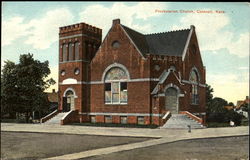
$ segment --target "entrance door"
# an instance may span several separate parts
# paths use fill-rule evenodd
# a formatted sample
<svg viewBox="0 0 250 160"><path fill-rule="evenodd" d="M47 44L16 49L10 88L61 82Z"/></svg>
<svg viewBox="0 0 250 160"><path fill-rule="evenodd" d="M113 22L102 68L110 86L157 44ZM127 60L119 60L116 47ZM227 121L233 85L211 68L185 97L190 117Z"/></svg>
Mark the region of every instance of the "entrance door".
<svg viewBox="0 0 250 160"><path fill-rule="evenodd" d="M68 112L69 111L68 108L67 101L67 97L63 97L63 112Z"/></svg>
<svg viewBox="0 0 250 160"><path fill-rule="evenodd" d="M165 109L170 111L173 115L174 114L178 113L178 105L177 101L178 103L177 90L175 88L171 87L167 89L165 94L166 96L165 105Z"/></svg>
<svg viewBox="0 0 250 160"><path fill-rule="evenodd" d="M65 110L63 111L67 112L71 110L75 110L74 103L74 93L71 91L67 91L66 93L66 97L62 98L64 99L64 108Z"/></svg>

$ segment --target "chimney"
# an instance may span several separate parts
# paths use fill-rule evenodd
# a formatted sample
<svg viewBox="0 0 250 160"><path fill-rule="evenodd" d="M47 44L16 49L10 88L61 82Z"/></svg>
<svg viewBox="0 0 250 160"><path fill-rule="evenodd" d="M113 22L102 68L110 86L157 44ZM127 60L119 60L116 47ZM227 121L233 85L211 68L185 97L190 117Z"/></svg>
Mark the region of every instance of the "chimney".
<svg viewBox="0 0 250 160"><path fill-rule="evenodd" d="M114 19L113 22L113 26L117 24L120 24L120 19Z"/></svg>

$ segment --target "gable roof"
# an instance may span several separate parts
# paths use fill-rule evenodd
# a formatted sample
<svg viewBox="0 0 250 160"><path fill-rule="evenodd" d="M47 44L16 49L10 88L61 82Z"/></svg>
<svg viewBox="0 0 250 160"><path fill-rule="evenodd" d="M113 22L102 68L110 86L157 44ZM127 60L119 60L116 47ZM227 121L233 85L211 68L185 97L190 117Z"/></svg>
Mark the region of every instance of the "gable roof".
<svg viewBox="0 0 250 160"><path fill-rule="evenodd" d="M188 38L190 31L190 29L181 30L168 32L158 33L145 35L123 25L121 25L128 35L129 37L133 42L141 53L145 56L146 54L159 55L179 56L181 57L185 48Z"/></svg>

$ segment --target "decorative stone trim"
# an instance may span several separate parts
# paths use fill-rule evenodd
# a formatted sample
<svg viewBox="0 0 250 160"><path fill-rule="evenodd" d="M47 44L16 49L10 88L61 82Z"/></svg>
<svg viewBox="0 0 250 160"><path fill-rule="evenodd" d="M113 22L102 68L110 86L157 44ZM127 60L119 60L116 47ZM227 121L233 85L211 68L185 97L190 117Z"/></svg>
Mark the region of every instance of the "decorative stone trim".
<svg viewBox="0 0 250 160"><path fill-rule="evenodd" d="M75 60L73 61L67 61L59 62L60 64L74 62L90 62L86 60Z"/></svg>
<svg viewBox="0 0 250 160"><path fill-rule="evenodd" d="M61 40L71 38L73 38L83 36L88 36L85 34L78 34L70 36L60 37L59 40Z"/></svg>
<svg viewBox="0 0 250 160"><path fill-rule="evenodd" d="M139 78L141 79L136 79L124 80L124 82L143 82L156 81L160 81L158 79L148 78ZM92 81L88 82L84 81L76 81L78 82L73 84L104 84L104 82L102 81ZM68 83L66 84L61 83L63 82L59 82L59 85L70 85ZM121 81L122 83L122 80Z"/></svg>
<svg viewBox="0 0 250 160"><path fill-rule="evenodd" d="M79 114L84 115L101 115L108 116L106 115L115 116L148 116L161 117L164 115L162 114L157 114L141 113L118 113L102 112L92 112L84 113L80 112Z"/></svg>
<svg viewBox="0 0 250 160"><path fill-rule="evenodd" d="M101 81L102 80L103 83L105 81L105 77L107 72L112 68L114 67L118 67L124 70L126 73L128 77L128 79L130 79L130 75L127 69L123 64L118 63L114 63L110 65L104 70L102 77Z"/></svg>
<svg viewBox="0 0 250 160"><path fill-rule="evenodd" d="M188 47L189 44L194 30L194 26L192 25L189 27L191 28L186 42L182 55L182 61L184 61L187 51Z"/></svg>
<svg viewBox="0 0 250 160"><path fill-rule="evenodd" d="M76 94L75 90L72 88L71 87L67 88L64 92L63 97L67 97L66 96L67 91L72 91L74 95L74 98L78 98L78 96Z"/></svg>

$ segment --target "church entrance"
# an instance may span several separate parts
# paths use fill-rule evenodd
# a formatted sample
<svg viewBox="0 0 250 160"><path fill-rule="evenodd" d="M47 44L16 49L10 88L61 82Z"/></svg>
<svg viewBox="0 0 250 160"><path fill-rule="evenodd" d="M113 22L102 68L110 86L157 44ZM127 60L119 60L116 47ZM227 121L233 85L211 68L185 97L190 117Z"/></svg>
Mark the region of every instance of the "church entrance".
<svg viewBox="0 0 250 160"><path fill-rule="evenodd" d="M173 114L177 114L178 112L178 94L177 89L173 88L175 87L170 87L166 90L165 94L166 98L165 99L165 109L168 110Z"/></svg>
<svg viewBox="0 0 250 160"><path fill-rule="evenodd" d="M65 97L63 97L63 111L66 112L71 111L69 110L74 110L75 108L74 104L75 106L74 98L75 100L74 95L74 93L73 92L69 90L69 91L66 92Z"/></svg>

